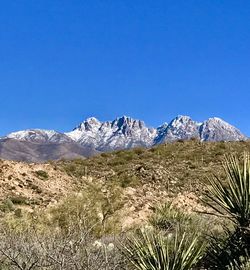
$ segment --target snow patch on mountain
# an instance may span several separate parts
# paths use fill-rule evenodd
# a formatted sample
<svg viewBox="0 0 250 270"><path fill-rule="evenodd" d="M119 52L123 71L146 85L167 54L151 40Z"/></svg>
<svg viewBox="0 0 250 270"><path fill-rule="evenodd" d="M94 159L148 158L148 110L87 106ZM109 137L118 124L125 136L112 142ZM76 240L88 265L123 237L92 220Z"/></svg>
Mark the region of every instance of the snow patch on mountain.
<svg viewBox="0 0 250 270"><path fill-rule="evenodd" d="M155 140L155 144L160 144L165 142L169 142L179 140L179 139L186 140L193 138L199 138L199 129L200 125L199 123L194 121L188 116L179 115L170 122L167 126L164 131L160 131L161 135L156 138Z"/></svg>
<svg viewBox="0 0 250 270"><path fill-rule="evenodd" d="M6 136L6 138L19 140L22 141L27 141L41 143L50 142L55 143L59 143L72 142L72 138L71 140L69 137L62 133L57 132L53 130L32 129L27 129L29 130L20 131L11 133L10 134Z"/></svg>
<svg viewBox="0 0 250 270"><path fill-rule="evenodd" d="M65 134L82 145L86 145L91 146L100 151L108 151L120 149L125 149L129 148L142 146L147 147L151 146L155 136L156 136L156 130L152 128L148 128L142 120L136 120L126 116L122 116L112 121L101 122L93 117L87 119L71 132Z"/></svg>
<svg viewBox="0 0 250 270"><path fill-rule="evenodd" d="M213 117L215 118L210 118L206 121L200 126L200 137L201 141L236 141L247 140L247 137L242 134L238 129L221 119L217 117Z"/></svg>

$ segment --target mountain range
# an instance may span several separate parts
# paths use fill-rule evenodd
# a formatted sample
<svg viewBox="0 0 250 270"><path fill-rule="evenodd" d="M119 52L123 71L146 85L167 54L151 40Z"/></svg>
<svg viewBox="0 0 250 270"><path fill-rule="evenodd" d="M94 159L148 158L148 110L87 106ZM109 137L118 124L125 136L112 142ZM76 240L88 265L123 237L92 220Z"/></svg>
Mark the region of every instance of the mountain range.
<svg viewBox="0 0 250 270"><path fill-rule="evenodd" d="M114 119L116 120L102 122L93 117L86 119L70 132L63 133L51 130L33 129L15 132L9 134L0 138L0 158L33 162L41 162L49 160L64 159L69 159L83 157L88 157L103 152L140 147L151 147L155 145L178 140L188 140L194 138L203 141L240 141L249 139L233 126L219 118L211 118L201 123L194 121L188 116L184 116L180 115L173 119L169 124L165 123L157 128L151 128L145 125L143 121L124 116Z"/></svg>

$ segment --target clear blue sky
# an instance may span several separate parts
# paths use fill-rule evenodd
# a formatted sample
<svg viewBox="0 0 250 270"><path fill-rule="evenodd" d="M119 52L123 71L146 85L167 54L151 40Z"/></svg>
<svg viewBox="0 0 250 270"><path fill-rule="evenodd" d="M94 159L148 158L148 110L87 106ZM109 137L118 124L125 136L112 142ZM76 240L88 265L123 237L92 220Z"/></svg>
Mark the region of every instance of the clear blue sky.
<svg viewBox="0 0 250 270"><path fill-rule="evenodd" d="M94 116L102 120L111 120L117 116L126 115L144 120L149 126L156 126L180 114L190 115L194 119L200 121L213 116L218 116L240 128L245 134L250 135L250 11L250 1L218 0L87 0L14 0L1 2L0 13L0 90L1 96L0 119L0 136L15 130L37 127L62 131L70 130L84 118Z"/></svg>

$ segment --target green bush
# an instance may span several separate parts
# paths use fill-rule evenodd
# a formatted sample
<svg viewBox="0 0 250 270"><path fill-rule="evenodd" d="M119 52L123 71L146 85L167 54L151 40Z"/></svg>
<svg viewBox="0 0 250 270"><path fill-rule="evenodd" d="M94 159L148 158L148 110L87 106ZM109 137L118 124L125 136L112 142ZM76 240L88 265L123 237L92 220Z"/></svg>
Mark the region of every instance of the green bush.
<svg viewBox="0 0 250 270"><path fill-rule="evenodd" d="M49 176L47 172L42 170L37 170L39 171L35 171L36 176L37 176L42 179L44 179L44 180L49 178Z"/></svg>

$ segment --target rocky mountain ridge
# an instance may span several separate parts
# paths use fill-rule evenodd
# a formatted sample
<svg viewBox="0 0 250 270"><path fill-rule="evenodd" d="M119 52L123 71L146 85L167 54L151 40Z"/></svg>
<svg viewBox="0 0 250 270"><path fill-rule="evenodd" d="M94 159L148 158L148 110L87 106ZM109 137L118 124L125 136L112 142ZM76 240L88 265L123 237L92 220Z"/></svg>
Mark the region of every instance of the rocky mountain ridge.
<svg viewBox="0 0 250 270"><path fill-rule="evenodd" d="M115 150L135 148L136 147L148 147L178 140L188 140L194 138L203 141L243 141L249 139L238 130L238 129L221 119L216 117L207 120L201 123L194 121L188 116L179 115L167 124L167 122L157 128L153 128L147 127L143 121L124 116L114 119L116 120L102 122L93 117L89 118L82 122L71 132L61 133L56 131L50 130L33 129L15 132L11 133L4 137L0 138L0 157L13 159L13 157L17 156L16 160L20 160L43 161L47 159L56 159L83 156L90 156L100 152L106 152ZM34 156L34 147L36 157L32 158L24 158L27 153Z"/></svg>
<svg viewBox="0 0 250 270"><path fill-rule="evenodd" d="M156 129L147 127L144 122L140 120L136 120L126 116L111 121L101 122L95 118L89 118L84 121L71 132L65 134L75 141L83 145L90 145L100 151L123 149L135 147L148 147L159 144L179 140L186 140L194 138L204 141L238 141L248 139L238 129L218 117L211 118L201 123L194 121L188 116L179 115L171 121L169 124L165 123Z"/></svg>

